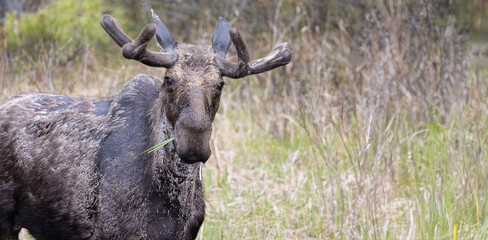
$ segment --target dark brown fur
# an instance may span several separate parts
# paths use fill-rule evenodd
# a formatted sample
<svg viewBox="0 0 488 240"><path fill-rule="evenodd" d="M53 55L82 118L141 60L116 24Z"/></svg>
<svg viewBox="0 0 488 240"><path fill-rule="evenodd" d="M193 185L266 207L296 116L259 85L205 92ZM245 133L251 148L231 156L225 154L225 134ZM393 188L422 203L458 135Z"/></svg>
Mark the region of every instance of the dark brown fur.
<svg viewBox="0 0 488 240"><path fill-rule="evenodd" d="M173 108L168 106L180 102L192 102L179 88L172 92L180 98L176 103L160 79L147 75L140 75L133 78L114 99L101 100L40 94L23 95L13 99L0 107L0 206L0 239L16 239L20 227L27 228L36 239L194 239L204 218L204 197L199 163L189 164L182 161L176 153L176 144L172 143L150 154L140 154L146 149L173 136L173 125L168 120L166 111ZM200 70L185 72L187 63L177 66L167 73L189 80L188 84L192 84L193 74L202 74ZM213 107L203 104L203 112L208 113L207 109L213 109L208 120L213 119L218 104L209 102ZM211 87L216 80L212 78L205 78L205 88ZM187 51L193 48L183 45L181 51ZM175 109L184 109L184 106L174 106ZM181 83L181 87L188 88L192 87ZM200 47L191 51L203 51ZM212 61L201 61L210 65ZM214 101L216 97L204 100Z"/></svg>

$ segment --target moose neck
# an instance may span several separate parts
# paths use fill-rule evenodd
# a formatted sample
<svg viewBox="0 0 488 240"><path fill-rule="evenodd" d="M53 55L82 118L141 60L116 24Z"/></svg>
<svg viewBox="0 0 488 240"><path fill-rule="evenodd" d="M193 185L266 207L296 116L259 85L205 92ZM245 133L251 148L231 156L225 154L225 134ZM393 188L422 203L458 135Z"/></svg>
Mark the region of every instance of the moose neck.
<svg viewBox="0 0 488 240"><path fill-rule="evenodd" d="M175 232L183 232L183 236L176 236L176 238L185 239L197 233L203 219L205 207L200 163L188 164L181 161L176 152L174 142L169 143L153 152L153 172L154 174L149 195L149 213L148 219L150 223L154 224L154 230L149 227L148 232L149 236L156 238L163 236L168 236ZM152 111L151 144L155 145L168 139L174 136L174 130L166 116L163 103L164 91L160 91L160 95ZM165 226L165 230L161 230L161 227L156 226Z"/></svg>

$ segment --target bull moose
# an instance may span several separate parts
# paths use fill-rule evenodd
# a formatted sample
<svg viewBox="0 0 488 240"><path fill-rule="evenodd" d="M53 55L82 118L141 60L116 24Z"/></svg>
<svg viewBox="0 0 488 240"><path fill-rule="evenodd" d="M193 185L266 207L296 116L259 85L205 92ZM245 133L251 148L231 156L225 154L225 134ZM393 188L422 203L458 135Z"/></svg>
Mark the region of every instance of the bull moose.
<svg viewBox="0 0 488 240"><path fill-rule="evenodd" d="M209 143L212 130L212 123L216 114L224 85L223 77L239 78L264 72L289 63L292 57L292 50L288 43L279 44L265 57L251 62L247 45L239 33L223 18L219 19L213 34L211 47L177 43L166 26L153 11L154 24L148 24L134 41L124 33L117 19L105 14L101 19L101 26L122 49L123 56L153 67L167 68L163 79L145 74L134 76L113 98L101 99L43 94L26 94L15 97L0 107L0 239L17 239L20 228L25 228L37 239L194 239L204 219L205 207L200 163L207 161L211 154ZM232 42L235 46L238 57L237 63L225 59ZM148 148L173 137L174 141L150 153L141 153ZM147 49L147 43L155 36L162 51L155 52Z"/></svg>

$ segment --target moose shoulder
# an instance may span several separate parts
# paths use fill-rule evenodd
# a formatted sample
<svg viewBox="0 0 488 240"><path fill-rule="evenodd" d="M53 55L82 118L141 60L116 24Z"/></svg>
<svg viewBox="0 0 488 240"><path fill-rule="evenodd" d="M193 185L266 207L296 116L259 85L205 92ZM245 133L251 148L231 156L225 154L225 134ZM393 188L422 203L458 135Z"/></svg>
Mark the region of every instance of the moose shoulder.
<svg viewBox="0 0 488 240"><path fill-rule="evenodd" d="M167 69L163 79L143 74L133 77L115 97L107 99L94 99L43 94L25 94L12 99L0 107L0 239L17 239L20 228L26 228L37 239L194 239L203 221L205 208L200 162L206 162L211 154L209 143L214 118L219 106L221 92L224 85L223 76L238 78L267 71L286 64L291 60L291 47L286 43L277 45L269 55L261 59L250 61L247 45L237 30L233 29L225 19L220 17L212 38L212 47L178 44L162 21L153 13L155 24L148 24L134 41L122 31L117 20L108 15L102 16L101 25L121 48L123 56L153 67L162 67ZM225 59L231 43L236 46L238 57L237 64ZM175 141L153 152L141 154L146 149L172 137ZM155 36L162 51L154 52L146 49L148 41Z"/></svg>

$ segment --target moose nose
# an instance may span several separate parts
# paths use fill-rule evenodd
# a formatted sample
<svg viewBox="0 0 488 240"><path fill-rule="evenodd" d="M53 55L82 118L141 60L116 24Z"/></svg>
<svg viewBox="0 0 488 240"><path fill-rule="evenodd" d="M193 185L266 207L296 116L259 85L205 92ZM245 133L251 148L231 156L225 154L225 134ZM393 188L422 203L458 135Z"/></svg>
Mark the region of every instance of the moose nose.
<svg viewBox="0 0 488 240"><path fill-rule="evenodd" d="M179 121L177 121L175 128L175 135L176 151L181 160L187 163L203 162L204 163L208 160L211 154L210 144L209 143L212 130L211 125L204 128L194 128L186 126Z"/></svg>
<svg viewBox="0 0 488 240"><path fill-rule="evenodd" d="M209 158L211 154L210 148L208 151L197 151L199 152L186 151L178 154L182 161L186 163L193 164L191 163L201 162L205 163Z"/></svg>

